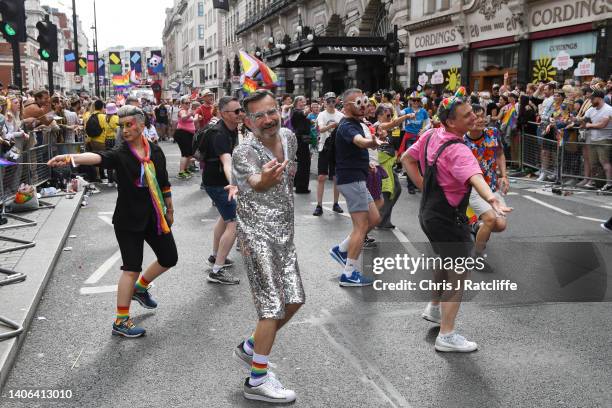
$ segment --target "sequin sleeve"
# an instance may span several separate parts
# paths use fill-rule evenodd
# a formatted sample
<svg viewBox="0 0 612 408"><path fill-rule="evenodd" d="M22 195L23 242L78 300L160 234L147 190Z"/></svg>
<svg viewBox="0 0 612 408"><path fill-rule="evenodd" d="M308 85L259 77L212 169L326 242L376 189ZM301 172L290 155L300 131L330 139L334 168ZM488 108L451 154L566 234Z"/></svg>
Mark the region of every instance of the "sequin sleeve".
<svg viewBox="0 0 612 408"><path fill-rule="evenodd" d="M238 186L239 190L247 191L251 189L251 187L248 182L248 178L253 175L261 173L261 165L256 153L252 146L248 143L243 143L234 150L232 157L232 179L233 184Z"/></svg>

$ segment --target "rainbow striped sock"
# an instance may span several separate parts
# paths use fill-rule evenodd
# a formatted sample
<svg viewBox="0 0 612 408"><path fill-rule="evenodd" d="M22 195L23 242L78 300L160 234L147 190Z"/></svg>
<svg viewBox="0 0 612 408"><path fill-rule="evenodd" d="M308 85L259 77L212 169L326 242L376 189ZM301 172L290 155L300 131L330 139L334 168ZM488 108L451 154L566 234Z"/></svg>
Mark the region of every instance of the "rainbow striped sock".
<svg viewBox="0 0 612 408"><path fill-rule="evenodd" d="M254 351L254 335L251 335L250 337L243 342L243 349L245 353L251 356L253 355Z"/></svg>
<svg viewBox="0 0 612 408"><path fill-rule="evenodd" d="M117 306L117 311L116 324L118 324L123 320L129 318L129 306Z"/></svg>
<svg viewBox="0 0 612 408"><path fill-rule="evenodd" d="M260 355L253 352L253 359L251 369L251 374L249 380L249 384L252 386L257 386L263 383L268 373L268 355Z"/></svg>
<svg viewBox="0 0 612 408"><path fill-rule="evenodd" d="M145 279L144 275L140 275L135 285L135 291L138 292L143 292L147 291L150 282Z"/></svg>

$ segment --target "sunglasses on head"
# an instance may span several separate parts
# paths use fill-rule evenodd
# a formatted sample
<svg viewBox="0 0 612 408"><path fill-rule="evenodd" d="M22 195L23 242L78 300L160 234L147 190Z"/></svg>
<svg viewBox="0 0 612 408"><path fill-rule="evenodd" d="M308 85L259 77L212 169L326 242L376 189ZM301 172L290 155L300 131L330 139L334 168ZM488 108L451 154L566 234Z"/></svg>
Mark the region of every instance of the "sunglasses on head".
<svg viewBox="0 0 612 408"><path fill-rule="evenodd" d="M351 101L347 102L353 104L358 107L367 106L369 102L368 98L365 96L364 96L360 98L356 98L355 101Z"/></svg>
<svg viewBox="0 0 612 408"><path fill-rule="evenodd" d="M222 111L225 112L230 113L230 112L235 114L238 115L241 113L243 113L246 111L242 108L238 108L235 110L226 110Z"/></svg>

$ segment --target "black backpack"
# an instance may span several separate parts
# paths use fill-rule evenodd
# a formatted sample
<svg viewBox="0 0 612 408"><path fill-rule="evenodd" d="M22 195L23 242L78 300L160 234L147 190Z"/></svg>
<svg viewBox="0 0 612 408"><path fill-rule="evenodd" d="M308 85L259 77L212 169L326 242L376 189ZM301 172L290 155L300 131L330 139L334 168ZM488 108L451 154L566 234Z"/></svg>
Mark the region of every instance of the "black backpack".
<svg viewBox="0 0 612 408"><path fill-rule="evenodd" d="M207 151L209 143L207 142L207 138L212 132L210 131L214 128L215 124L209 124L204 127L199 129L198 129L194 136L193 141L193 157L198 161L205 161L207 158Z"/></svg>
<svg viewBox="0 0 612 408"><path fill-rule="evenodd" d="M85 128L87 136L91 138L99 137L103 133L103 129L100 123L99 118L97 113L93 113L87 120Z"/></svg>

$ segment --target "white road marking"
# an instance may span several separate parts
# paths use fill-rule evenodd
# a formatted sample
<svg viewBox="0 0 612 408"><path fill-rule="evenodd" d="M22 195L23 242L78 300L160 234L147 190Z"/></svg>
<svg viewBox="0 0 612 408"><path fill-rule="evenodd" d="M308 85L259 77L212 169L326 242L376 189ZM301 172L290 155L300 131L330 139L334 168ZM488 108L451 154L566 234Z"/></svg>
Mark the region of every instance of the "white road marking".
<svg viewBox="0 0 612 408"><path fill-rule="evenodd" d="M327 205L332 205L335 203L333 202L329 202L326 201L322 202L322 204ZM338 201L338 204L346 204L346 202L344 201ZM314 205L318 204L318 202L311 202L312 205Z"/></svg>
<svg viewBox="0 0 612 408"><path fill-rule="evenodd" d="M408 243L410 242L406 235L398 228L396 226L396 228L391 230L393 233L397 238L399 242L404 243Z"/></svg>
<svg viewBox="0 0 612 408"><path fill-rule="evenodd" d="M608 220L599 219L583 216L578 216L576 217L585 220L597 222L605 222Z"/></svg>
<svg viewBox="0 0 612 408"><path fill-rule="evenodd" d="M507 194L505 195L510 196L515 196L520 194L516 192L507 192Z"/></svg>
<svg viewBox="0 0 612 408"><path fill-rule="evenodd" d="M98 212L98 215L112 215L115 213L113 212Z"/></svg>
<svg viewBox="0 0 612 408"><path fill-rule="evenodd" d="M105 215L97 217L109 225L113 226L112 222L112 218L107 216L103 216Z"/></svg>
<svg viewBox="0 0 612 408"><path fill-rule="evenodd" d="M115 292L117 291L117 285L109 285L111 286L90 287L84 287L80 289L80 293L83 295L104 293Z"/></svg>
<svg viewBox="0 0 612 408"><path fill-rule="evenodd" d="M543 206L551 209L565 215L572 215L574 214L570 212L542 201L527 195L522 196L531 201L539 204Z"/></svg>
<svg viewBox="0 0 612 408"><path fill-rule="evenodd" d="M324 325L313 322L313 325L319 328L327 339L332 347L344 357L346 361L356 369L361 374L358 376L362 383L370 385L381 400L389 404L393 407L411 407L405 398L393 385L376 366L372 364L367 356L357 355L352 354L347 347L339 343L331 334ZM341 334L344 342L348 343L354 351L359 349L348 340L352 337L348 335L342 329L338 323L333 325ZM322 308L322 314L326 316L332 325L335 321L330 312ZM378 380L382 385L377 384L374 379Z"/></svg>
<svg viewBox="0 0 612 408"><path fill-rule="evenodd" d="M115 264L121 257L120 251L117 251L109 258L99 267L96 270L84 283L87 284L94 284L98 282Z"/></svg>
<svg viewBox="0 0 612 408"><path fill-rule="evenodd" d="M346 211L342 213L335 213L337 214L345 217L350 218L350 214L346 213L348 212ZM330 212L334 212L333 211L331 207L323 206L322 206L322 208Z"/></svg>
<svg viewBox="0 0 612 408"><path fill-rule="evenodd" d="M601 208L608 209L612 210L612 206L602 205L600 205Z"/></svg>

